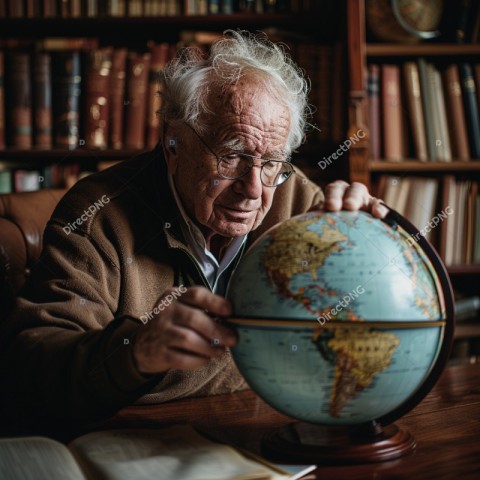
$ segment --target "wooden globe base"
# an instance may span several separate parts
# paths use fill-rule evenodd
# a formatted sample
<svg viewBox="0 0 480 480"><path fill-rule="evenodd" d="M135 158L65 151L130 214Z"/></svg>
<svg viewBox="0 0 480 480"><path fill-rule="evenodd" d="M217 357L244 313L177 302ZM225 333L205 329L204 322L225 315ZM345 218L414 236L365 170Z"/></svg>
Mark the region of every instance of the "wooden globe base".
<svg viewBox="0 0 480 480"><path fill-rule="evenodd" d="M282 428L265 435L262 441L262 449L266 456L278 461L299 463L326 464L353 464L388 461L410 453L415 449L416 443L413 436L407 431L393 424L382 428L378 423L373 422L354 429L350 427L328 427L300 422Z"/></svg>

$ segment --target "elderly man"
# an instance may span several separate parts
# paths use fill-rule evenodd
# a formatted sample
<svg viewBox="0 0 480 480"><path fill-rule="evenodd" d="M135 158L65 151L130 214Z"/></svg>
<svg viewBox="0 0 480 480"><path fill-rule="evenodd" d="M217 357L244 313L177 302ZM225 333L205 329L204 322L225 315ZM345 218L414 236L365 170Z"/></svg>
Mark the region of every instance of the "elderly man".
<svg viewBox="0 0 480 480"><path fill-rule="evenodd" d="M223 298L228 278L248 244L275 223L322 205L329 210L366 208L378 216L385 215L384 207L370 197L364 185L335 182L327 187L325 201L320 189L292 167L289 154L303 142L307 101L307 84L298 69L277 45L242 33L228 32L205 59L190 51L171 63L164 72L161 147L79 182L61 201L45 230L43 254L2 333L2 385L9 412L17 411L22 417L81 422L105 418L131 402L157 403L188 396L202 396L236 391L248 387L232 362L228 348L237 342L234 333L216 320L231 315L231 304ZM82 215L91 206L92 216Z"/></svg>

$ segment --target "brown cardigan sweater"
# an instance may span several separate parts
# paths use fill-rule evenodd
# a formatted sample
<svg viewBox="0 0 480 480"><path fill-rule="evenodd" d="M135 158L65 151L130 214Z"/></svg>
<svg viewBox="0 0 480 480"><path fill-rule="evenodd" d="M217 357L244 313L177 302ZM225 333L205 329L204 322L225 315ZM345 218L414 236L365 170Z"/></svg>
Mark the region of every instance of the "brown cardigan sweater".
<svg viewBox="0 0 480 480"><path fill-rule="evenodd" d="M202 396L236 391L247 387L227 351L223 356L194 371L171 370L165 374L145 376L136 371L133 361L131 339L136 329L142 327L139 317L150 310L167 287L179 285L207 284L181 234L176 206L168 186L165 163L161 150L157 149L78 182L60 202L46 228L42 255L17 302L13 314L2 328L0 358L3 411L37 421L88 422L108 417L132 402L158 403L188 396ZM249 235L249 244L269 227L292 216L306 211L323 200L321 189L298 172L288 182L277 189L272 207L261 226ZM91 205L90 216L85 214Z"/></svg>

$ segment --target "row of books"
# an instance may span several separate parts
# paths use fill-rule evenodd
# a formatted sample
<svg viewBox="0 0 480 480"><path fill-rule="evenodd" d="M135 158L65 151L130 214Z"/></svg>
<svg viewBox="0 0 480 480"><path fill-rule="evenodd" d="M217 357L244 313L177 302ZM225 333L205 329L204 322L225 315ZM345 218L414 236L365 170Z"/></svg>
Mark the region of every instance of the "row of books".
<svg viewBox="0 0 480 480"><path fill-rule="evenodd" d="M99 47L94 38L82 43L80 38L45 40L32 51L24 48L0 50L0 80L4 77L4 83L0 82L0 149L8 148L27 149L49 149L53 147L73 149L84 146L88 148L138 149L153 148L159 139L158 110L160 106L158 75L170 59L174 57L179 46L192 44L206 47L219 34L204 32L183 32L180 44L150 43L146 53L128 52L126 48ZM322 140L339 140L344 131L343 89L339 81L341 64L340 46L328 46L299 43L291 43L291 53L306 69L314 85L310 99L315 107L312 122L318 127L312 136ZM65 48L73 45L81 46L84 50Z"/></svg>
<svg viewBox="0 0 480 480"><path fill-rule="evenodd" d="M445 64L434 64L421 57L418 61L409 61L402 64L369 64L368 70L369 120L371 144L371 158L375 160L400 161L406 158L415 158L421 161L443 161L480 159L480 64L472 64L466 62Z"/></svg>
<svg viewBox="0 0 480 480"><path fill-rule="evenodd" d="M0 164L0 194L22 192L36 191L41 189L60 188L70 188L79 180L90 174L106 169L118 162L120 160L107 160L96 163L96 170L86 170L81 162L56 163L33 168L30 161L20 167L13 164Z"/></svg>
<svg viewBox="0 0 480 480"><path fill-rule="evenodd" d="M321 2L314 2L310 0L39 0L0 0L0 18L74 18L106 16L115 17L140 17L217 14L250 13L260 14L265 13L299 13L311 10Z"/></svg>
<svg viewBox="0 0 480 480"><path fill-rule="evenodd" d="M70 188L77 180L92 172L82 172L79 163L71 163L67 164L54 164L32 169L27 167L13 168L0 167L0 193L25 192L35 191L46 188Z"/></svg>
<svg viewBox="0 0 480 480"><path fill-rule="evenodd" d="M465 179L457 179L452 175L444 175L441 180L436 178L408 176L402 177L387 175L380 175L377 186L377 196L384 199L385 203L409 219L429 241L436 245L444 261L447 266L471 264L480 264L480 182Z"/></svg>
<svg viewBox="0 0 480 480"><path fill-rule="evenodd" d="M42 51L37 52L13 51L0 52L0 74L4 66L4 92L0 93L0 117L4 116L5 133L0 127L0 149L6 146L24 149L34 147L46 149L56 147L73 149L83 145L89 148L126 148L141 149L154 146L158 140L158 121L156 111L159 107L158 86L155 75L165 64L173 53L170 45L163 43L151 45L148 53L128 52L126 48L115 49L108 47L85 52L77 50Z"/></svg>

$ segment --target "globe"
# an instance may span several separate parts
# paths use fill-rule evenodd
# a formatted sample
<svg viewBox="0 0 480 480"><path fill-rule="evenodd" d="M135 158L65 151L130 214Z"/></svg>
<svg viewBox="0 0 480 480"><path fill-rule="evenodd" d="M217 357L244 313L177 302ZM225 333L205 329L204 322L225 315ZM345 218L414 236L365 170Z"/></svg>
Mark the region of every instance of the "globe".
<svg viewBox="0 0 480 480"><path fill-rule="evenodd" d="M452 336L453 310L449 282L438 258L430 259L425 250L426 241L410 224L392 213L384 222L367 213L342 211L337 213L313 212L292 218L270 229L252 245L232 274L227 294L233 306L233 315L229 322L237 331L239 340L232 353L237 366L252 389L274 408L296 419L315 424L335 426L355 426L370 422L389 423L405 413L421 400L433 384L446 361Z"/></svg>
<svg viewBox="0 0 480 480"><path fill-rule="evenodd" d="M435 31L440 22L443 11L443 0L367 0L366 5L366 11L367 23L374 36L380 40L384 41L403 42L412 43L423 39L435 38L439 33Z"/></svg>

